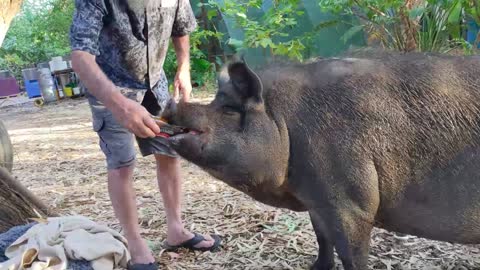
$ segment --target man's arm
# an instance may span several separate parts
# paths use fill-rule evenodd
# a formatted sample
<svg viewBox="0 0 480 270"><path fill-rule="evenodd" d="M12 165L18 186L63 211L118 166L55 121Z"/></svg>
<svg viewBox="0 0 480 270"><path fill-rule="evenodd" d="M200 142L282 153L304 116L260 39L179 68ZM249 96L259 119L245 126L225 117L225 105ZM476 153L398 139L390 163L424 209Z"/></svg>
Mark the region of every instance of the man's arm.
<svg viewBox="0 0 480 270"><path fill-rule="evenodd" d="M176 52L178 67L178 71L190 71L190 48L189 37L190 36L186 35L185 36L177 37L173 37L172 39L174 47Z"/></svg>
<svg viewBox="0 0 480 270"><path fill-rule="evenodd" d="M124 98L119 91L116 90L115 86L106 76L96 63L95 56L83 51L73 51L71 56L72 60L72 67L91 94L95 96L100 101L105 104L106 108L116 107Z"/></svg>
<svg viewBox="0 0 480 270"><path fill-rule="evenodd" d="M106 106L121 125L128 129L139 137L153 137L160 131L154 120L150 116L146 109L139 104L123 96L116 88L99 67L95 60L96 55L99 55L99 36L104 24L105 17L108 16L108 11L103 0L75 0L75 8L70 29L70 42L72 53L72 66L74 70L78 75L81 82L87 87L88 91Z"/></svg>
<svg viewBox="0 0 480 270"><path fill-rule="evenodd" d="M190 75L190 56L189 49L190 51L189 36L187 35L177 37L172 37L172 41L174 46L177 58L177 72L175 77L174 86L174 97L176 100L179 96L179 92L182 91L182 98L184 101L188 101L192 89Z"/></svg>
<svg viewBox="0 0 480 270"><path fill-rule="evenodd" d="M87 52L78 50L74 50L71 55L72 63L72 67L77 74L79 78L89 91L93 95L109 109L120 124L136 135L143 138L150 137L155 137L155 134L160 132L159 126L150 116L148 112L144 107L132 100L125 97L117 90L115 86L106 76L95 61L95 56Z"/></svg>
<svg viewBox="0 0 480 270"><path fill-rule="evenodd" d="M177 60L177 72L175 77L174 86L175 87L174 98L178 98L180 90L182 93L182 98L184 101L188 101L192 88L190 76L190 46L189 35L197 26L197 22L190 4L189 0L178 0L178 5L173 27L172 32L172 41L176 52Z"/></svg>

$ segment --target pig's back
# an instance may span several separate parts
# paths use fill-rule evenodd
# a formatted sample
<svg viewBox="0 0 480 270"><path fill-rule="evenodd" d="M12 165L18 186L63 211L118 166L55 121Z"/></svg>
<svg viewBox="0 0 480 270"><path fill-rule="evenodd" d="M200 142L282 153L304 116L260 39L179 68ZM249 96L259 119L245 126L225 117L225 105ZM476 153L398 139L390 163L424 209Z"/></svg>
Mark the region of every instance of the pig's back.
<svg viewBox="0 0 480 270"><path fill-rule="evenodd" d="M338 153L372 160L377 171L380 190L379 220L381 227L437 239L463 241L480 239L480 221L480 189L480 57L457 57L429 56L421 54L407 54L362 58L324 59L301 66L287 67L274 75L274 80L268 79L266 94L267 107L275 113L283 114L288 120L290 130L299 132L291 135L294 145L311 145L312 153L304 158L317 157L322 148L312 144L325 144L337 149ZM303 148L303 152L311 150Z"/></svg>
<svg viewBox="0 0 480 270"><path fill-rule="evenodd" d="M375 60L358 60L359 65L353 65L352 72L336 82L340 89L347 89L343 99L350 107L337 112L344 121L340 129L345 137L342 141L352 141L352 146L363 150L368 149L376 165L381 189L380 194L379 224L383 227L394 230L440 240L464 242L478 242L480 238L480 177L480 61L478 57L442 57L413 54L392 57L385 61Z"/></svg>

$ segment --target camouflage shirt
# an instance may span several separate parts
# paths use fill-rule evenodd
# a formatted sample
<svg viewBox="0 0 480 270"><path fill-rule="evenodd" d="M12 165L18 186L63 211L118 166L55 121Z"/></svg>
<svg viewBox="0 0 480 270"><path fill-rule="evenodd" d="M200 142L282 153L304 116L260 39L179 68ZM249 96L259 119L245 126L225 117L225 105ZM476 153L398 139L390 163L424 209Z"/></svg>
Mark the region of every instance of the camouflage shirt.
<svg viewBox="0 0 480 270"><path fill-rule="evenodd" d="M170 37L174 37L186 35L193 31L197 25L196 20L188 0L75 0L75 9L72 24L70 30L70 39L71 49L85 51L95 55L97 63L111 81L120 88L138 90L144 90L150 87L157 98L164 102L168 99L168 86L163 68Z"/></svg>

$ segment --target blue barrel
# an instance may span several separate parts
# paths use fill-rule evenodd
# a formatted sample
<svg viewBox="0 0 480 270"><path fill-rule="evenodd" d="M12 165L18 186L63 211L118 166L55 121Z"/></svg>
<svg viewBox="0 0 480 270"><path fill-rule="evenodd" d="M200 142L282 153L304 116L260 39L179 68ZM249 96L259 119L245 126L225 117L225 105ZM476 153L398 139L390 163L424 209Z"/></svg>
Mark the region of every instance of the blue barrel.
<svg viewBox="0 0 480 270"><path fill-rule="evenodd" d="M480 28L478 24L472 19L468 19L467 22L467 42L473 45L476 41ZM478 48L480 48L480 43L479 41Z"/></svg>
<svg viewBox="0 0 480 270"><path fill-rule="evenodd" d="M22 70L23 80L24 78L24 84L27 94L29 98L33 98L40 97L41 95L40 87L38 81L38 76L37 69L35 68L28 68L30 69L26 69Z"/></svg>
<svg viewBox="0 0 480 270"><path fill-rule="evenodd" d="M36 80L31 80L29 81L24 81L26 91L29 98L34 98L39 97L41 96L41 92L39 84L40 83Z"/></svg>

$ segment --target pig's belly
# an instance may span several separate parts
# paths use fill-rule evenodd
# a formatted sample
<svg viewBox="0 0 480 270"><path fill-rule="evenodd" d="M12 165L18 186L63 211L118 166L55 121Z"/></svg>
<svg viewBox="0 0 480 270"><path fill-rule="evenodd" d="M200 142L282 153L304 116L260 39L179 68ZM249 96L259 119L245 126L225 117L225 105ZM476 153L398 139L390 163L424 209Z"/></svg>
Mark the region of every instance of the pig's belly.
<svg viewBox="0 0 480 270"><path fill-rule="evenodd" d="M436 240L461 243L480 243L480 147L463 152L441 169L436 169L420 179L416 179L406 186L402 195L395 200L389 200L383 197L378 217L378 226L386 229L419 236Z"/></svg>

